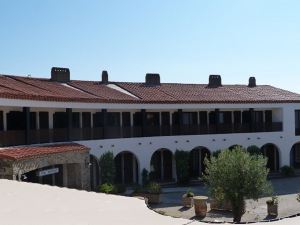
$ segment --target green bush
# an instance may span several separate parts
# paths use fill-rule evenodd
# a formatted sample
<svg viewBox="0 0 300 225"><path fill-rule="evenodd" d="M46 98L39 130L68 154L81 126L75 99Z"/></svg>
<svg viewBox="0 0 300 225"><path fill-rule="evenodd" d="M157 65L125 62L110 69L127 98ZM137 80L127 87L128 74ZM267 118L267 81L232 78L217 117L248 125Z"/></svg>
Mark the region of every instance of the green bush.
<svg viewBox="0 0 300 225"><path fill-rule="evenodd" d="M218 157L218 155L223 151L221 150L220 149L212 153L213 158L214 157Z"/></svg>
<svg viewBox="0 0 300 225"><path fill-rule="evenodd" d="M105 183L101 185L100 186L99 190L101 193L112 194L116 193L116 189L114 185L109 183Z"/></svg>
<svg viewBox="0 0 300 225"><path fill-rule="evenodd" d="M255 145L252 145L248 147L247 150L248 151L250 155L258 155L262 154L261 149Z"/></svg>
<svg viewBox="0 0 300 225"><path fill-rule="evenodd" d="M161 188L160 184L159 184L155 182L152 182L148 184L146 190L147 188L147 192L151 194L160 194L161 192Z"/></svg>
<svg viewBox="0 0 300 225"><path fill-rule="evenodd" d="M189 158L190 156L189 152L188 152L181 150L176 150L175 154L176 166L177 180L179 184L187 184L189 181Z"/></svg>
<svg viewBox="0 0 300 225"><path fill-rule="evenodd" d="M101 193L112 194L121 194L125 192L126 190L126 186L122 184L117 184L103 183L105 184L101 184L99 190Z"/></svg>
<svg viewBox="0 0 300 225"><path fill-rule="evenodd" d="M188 189L185 194L186 197L194 197L194 193L189 189Z"/></svg>
<svg viewBox="0 0 300 225"><path fill-rule="evenodd" d="M104 183L110 183L110 184L114 183L115 179L116 170L115 168L114 157L112 152L107 152L103 154L102 154L99 161L99 164L101 172L101 182Z"/></svg>
<svg viewBox="0 0 300 225"><path fill-rule="evenodd" d="M294 168L286 165L286 166L281 167L281 168L280 170L282 175L286 177L294 176L295 175L295 171Z"/></svg>

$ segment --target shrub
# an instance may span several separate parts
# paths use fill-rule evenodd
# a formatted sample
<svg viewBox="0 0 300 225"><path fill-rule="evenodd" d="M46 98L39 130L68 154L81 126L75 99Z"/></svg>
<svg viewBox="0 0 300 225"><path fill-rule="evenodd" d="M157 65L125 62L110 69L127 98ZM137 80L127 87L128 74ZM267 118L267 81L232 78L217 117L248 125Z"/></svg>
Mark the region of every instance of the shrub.
<svg viewBox="0 0 300 225"><path fill-rule="evenodd" d="M258 155L262 154L261 149L255 145L252 145L248 147L247 150L248 151L250 155Z"/></svg>
<svg viewBox="0 0 300 225"><path fill-rule="evenodd" d="M284 176L288 177L293 176L295 175L295 171L294 168L286 165L286 166L281 167L281 174Z"/></svg>
<svg viewBox="0 0 300 225"><path fill-rule="evenodd" d="M194 194L189 188L184 195L187 197L194 197Z"/></svg>
<svg viewBox="0 0 300 225"><path fill-rule="evenodd" d="M160 184L155 182L152 182L148 184L146 189L148 193L153 194L160 194L161 192L161 188Z"/></svg>
<svg viewBox="0 0 300 225"><path fill-rule="evenodd" d="M115 186L113 184L107 183L103 183L105 184L100 185L99 191L102 193L111 194L116 193L115 190L116 192Z"/></svg>
<svg viewBox="0 0 300 225"><path fill-rule="evenodd" d="M142 183L144 186L148 184L149 182L149 174L148 170L144 168L142 171Z"/></svg>
<svg viewBox="0 0 300 225"><path fill-rule="evenodd" d="M101 170L101 182L104 183L110 183L110 184L114 183L115 179L115 173L116 173L113 153L111 152L107 152L103 154L102 154L99 161L99 165Z"/></svg>
<svg viewBox="0 0 300 225"><path fill-rule="evenodd" d="M218 157L218 155L223 151L221 150L220 149L212 153L213 158L214 157Z"/></svg>
<svg viewBox="0 0 300 225"><path fill-rule="evenodd" d="M274 205L278 205L278 197L276 196L272 196L272 198L271 199L266 201L267 204Z"/></svg>
<svg viewBox="0 0 300 225"><path fill-rule="evenodd" d="M189 152L184 151L180 150L176 150L175 154L176 166L176 170L178 182L180 184L187 184L189 181Z"/></svg>
<svg viewBox="0 0 300 225"><path fill-rule="evenodd" d="M125 192L126 190L126 186L122 184L117 184L103 183L105 184L101 184L99 190L101 193L112 194L120 194Z"/></svg>
<svg viewBox="0 0 300 225"><path fill-rule="evenodd" d="M240 147L238 147L232 150L223 150L217 157L213 156L209 160L205 158L206 170L206 174L204 174L204 179L209 186L210 195L215 198L222 198L229 201L231 203L234 217L234 222L239 223L244 212L245 208L245 199L248 198L256 200L264 194L268 193L270 190L270 183L267 181L268 169L266 168L267 160L263 155L252 156L246 150Z"/></svg>

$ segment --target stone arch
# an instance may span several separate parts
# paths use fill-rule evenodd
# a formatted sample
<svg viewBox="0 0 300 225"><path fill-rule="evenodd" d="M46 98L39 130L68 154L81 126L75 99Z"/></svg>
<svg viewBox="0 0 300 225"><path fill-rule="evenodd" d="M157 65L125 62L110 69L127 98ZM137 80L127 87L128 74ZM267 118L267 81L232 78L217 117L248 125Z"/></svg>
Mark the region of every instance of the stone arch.
<svg viewBox="0 0 300 225"><path fill-rule="evenodd" d="M300 169L300 142L298 142L294 144L291 149L290 154L290 166L291 166L297 169Z"/></svg>
<svg viewBox="0 0 300 225"><path fill-rule="evenodd" d="M197 146L199 147L196 147L190 151L190 177L195 178L201 177L205 169L204 161L205 157L209 157L211 154L208 148L201 146Z"/></svg>
<svg viewBox="0 0 300 225"><path fill-rule="evenodd" d="M90 155L90 162L89 166L90 170L90 176L91 190L93 191L97 191L98 188L100 183L100 168L98 159L94 155Z"/></svg>
<svg viewBox="0 0 300 225"><path fill-rule="evenodd" d="M127 184L134 184L138 183L139 175L139 165L138 160L135 154L130 151L122 151L117 154L114 159L116 170L116 183Z"/></svg>
<svg viewBox="0 0 300 225"><path fill-rule="evenodd" d="M156 150L152 155L150 162L150 178L157 181L164 182L172 181L174 177L173 176L173 154L171 150L165 148L161 148L161 149Z"/></svg>
<svg viewBox="0 0 300 225"><path fill-rule="evenodd" d="M271 169L270 170L270 172L275 172L279 171L279 149L275 144L271 143L267 143L261 147L262 154L268 159L267 162L267 168Z"/></svg>

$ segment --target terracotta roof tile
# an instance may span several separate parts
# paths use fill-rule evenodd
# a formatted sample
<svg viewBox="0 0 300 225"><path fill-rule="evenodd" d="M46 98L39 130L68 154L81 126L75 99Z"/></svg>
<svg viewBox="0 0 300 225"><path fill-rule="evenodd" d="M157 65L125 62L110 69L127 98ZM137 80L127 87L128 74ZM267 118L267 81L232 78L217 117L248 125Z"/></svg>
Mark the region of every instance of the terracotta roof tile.
<svg viewBox="0 0 300 225"><path fill-rule="evenodd" d="M22 159L36 157L45 155L61 153L68 152L76 152L87 151L90 149L85 146L75 143L67 143L63 144L57 144L38 146L22 146L6 148L0 149L0 159L20 160Z"/></svg>
<svg viewBox="0 0 300 225"><path fill-rule="evenodd" d="M19 99L46 101L75 102L104 103L145 103L149 104L158 103L181 104L194 103L198 104L211 103L286 103L295 102L300 103L300 95L281 89L266 85L260 85L250 88L246 85L226 85L216 88L208 88L206 84L188 84L166 83L156 86L148 86L143 83L117 82L110 82L111 85L117 86L120 90L96 81L71 81L66 84L52 81L48 79L24 77L18 76L0 75L0 98Z"/></svg>

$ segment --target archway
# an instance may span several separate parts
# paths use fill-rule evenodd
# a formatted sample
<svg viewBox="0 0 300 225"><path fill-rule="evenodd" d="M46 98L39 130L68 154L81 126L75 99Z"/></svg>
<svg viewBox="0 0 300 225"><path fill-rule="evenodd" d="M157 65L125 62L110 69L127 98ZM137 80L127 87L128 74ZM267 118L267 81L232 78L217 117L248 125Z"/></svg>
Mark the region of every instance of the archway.
<svg viewBox="0 0 300 225"><path fill-rule="evenodd" d="M201 146L193 149L190 153L190 177L196 178L201 177L203 173L205 170L204 160L205 158L210 156L210 151L206 148Z"/></svg>
<svg viewBox="0 0 300 225"><path fill-rule="evenodd" d="M267 162L267 168L271 169L270 170L270 172L277 172L279 169L279 151L276 145L272 144L273 143L268 143L261 147L262 154L268 159Z"/></svg>
<svg viewBox="0 0 300 225"><path fill-rule="evenodd" d="M98 186L99 188L100 180L100 170L99 163L96 157L92 155L90 155L90 174L91 190L93 191L97 191Z"/></svg>
<svg viewBox="0 0 300 225"><path fill-rule="evenodd" d="M300 142L295 144L294 144L290 152L290 166L291 166L297 169L300 169Z"/></svg>
<svg viewBox="0 0 300 225"><path fill-rule="evenodd" d="M173 155L171 151L167 149L159 149L153 153L150 163L151 167L150 176L151 179L164 182L168 181L172 181L173 177Z"/></svg>
<svg viewBox="0 0 300 225"><path fill-rule="evenodd" d="M139 176L138 162L136 156L131 152L127 151L123 151L116 155L115 160L114 158L116 170L116 183L127 184L133 184L138 183L138 174Z"/></svg>

